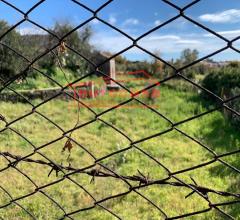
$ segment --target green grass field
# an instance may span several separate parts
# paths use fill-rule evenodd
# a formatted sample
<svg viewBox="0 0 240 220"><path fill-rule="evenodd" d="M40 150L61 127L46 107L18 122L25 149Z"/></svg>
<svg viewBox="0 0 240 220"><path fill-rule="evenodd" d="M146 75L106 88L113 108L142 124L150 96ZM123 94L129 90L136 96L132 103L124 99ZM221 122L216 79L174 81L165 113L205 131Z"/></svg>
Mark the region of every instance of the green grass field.
<svg viewBox="0 0 240 220"><path fill-rule="evenodd" d="M167 133L136 144L137 147L147 152L158 161L163 164L172 172L188 168L209 161L213 158L212 154L190 139L174 129ZM215 111L206 115L177 126L180 130L197 139L219 154L240 149L240 132L235 130L223 116L221 112ZM101 119L117 127L133 141L137 141L149 136L169 129L171 124L150 110L141 106L136 100L100 116ZM190 189L168 185L152 185L139 189L139 192L152 201L170 217L205 209L209 207L207 202L196 193L186 199L185 198L191 191ZM205 103L194 91L183 91L178 89L177 82L175 89L165 85L159 86L160 96L152 104L156 110L169 118L172 122L176 123L190 117L207 111ZM131 146L129 140L99 120L97 120L72 132L72 138L82 145L98 159L113 152ZM138 170L152 180L163 179L168 176L167 172L154 161L133 147L129 150L109 157L100 162L120 175L138 175ZM201 168L175 175L178 178L189 184L193 184L191 177L196 181L198 185L222 191L239 193L240 186L239 175L219 162L216 162ZM136 220L142 219L150 220L165 219L161 212L135 192L100 203L123 219ZM93 199L82 189L67 178L57 183L41 190L50 196L62 206L67 213L83 208L91 207L94 203ZM22 134L36 146L39 147L61 136L63 132L36 112L29 116L9 126ZM128 185L120 179L95 177L94 182L90 183L92 177L86 174L75 173L71 178L90 192L97 201L106 197L128 191ZM37 111L48 117L66 131L72 128L76 124L78 110L74 101L51 100L51 101L39 107ZM63 216L64 212L41 192L36 192L33 196L16 201L34 215L38 220L57 219ZM11 167L0 173L0 186L7 190L14 199L34 191L36 187L25 177L18 172L15 168ZM23 156L33 152L33 147L10 129L0 132L0 150ZM49 167L33 163L21 162L16 167L29 176L39 187L62 178L61 171L57 177L53 172L48 178ZM58 164L68 165L68 153L62 151L67 138L63 138L39 150L43 154ZM20 103L0 102L0 112L9 122L31 111L31 105ZM71 167L82 168L94 164L94 159L80 147L75 142L72 147L70 158ZM87 102L92 105L97 114L115 104L130 98L126 92L126 96L106 95ZM77 213L71 216L75 219L98 220L115 219L112 215L98 205L93 209ZM20 208L13 203L6 208L0 210L0 216L5 220L13 220L32 219ZM188 219L227 219L214 209L210 211ZM79 124L83 124L95 118L95 115L81 105L79 114L80 118ZM240 206L235 204L222 207L218 207L240 220ZM209 198L213 204L236 199L209 193ZM232 165L239 168L240 164L237 154L221 158ZM8 203L11 199L4 191L0 189L0 206ZM8 161L0 156L0 169L7 167ZM36 153L29 158L47 161L44 157ZM129 84L129 88L140 89L141 85L133 85ZM128 181L134 186L138 185L137 181ZM140 96L140 100L148 102L147 98ZM0 130L6 125L0 121ZM33 100L36 105L42 100ZM101 107L96 105L101 103Z"/></svg>

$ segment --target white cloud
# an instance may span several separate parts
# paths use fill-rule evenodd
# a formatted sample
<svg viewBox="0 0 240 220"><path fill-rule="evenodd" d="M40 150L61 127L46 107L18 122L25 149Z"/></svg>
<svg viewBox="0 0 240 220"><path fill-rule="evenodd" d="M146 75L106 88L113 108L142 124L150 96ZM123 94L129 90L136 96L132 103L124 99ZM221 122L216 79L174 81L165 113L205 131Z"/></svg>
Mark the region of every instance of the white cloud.
<svg viewBox="0 0 240 220"><path fill-rule="evenodd" d="M229 23L227 22L235 23L240 21L240 10L236 9L231 9L229 10L228 10L221 12L210 14L204 14L199 17L200 20L209 22L214 23Z"/></svg>
<svg viewBox="0 0 240 220"><path fill-rule="evenodd" d="M175 35L153 35L146 38L151 41L168 40L180 40L181 38L179 36Z"/></svg>
<svg viewBox="0 0 240 220"><path fill-rule="evenodd" d="M155 26L157 26L161 24L162 22L160 20L156 20L154 23Z"/></svg>
<svg viewBox="0 0 240 220"><path fill-rule="evenodd" d="M212 46L203 47L208 41L201 40L202 38L200 35L198 39L192 38L188 38L187 36L167 35L157 35L157 34L145 38L137 43L148 50L153 51L157 48L164 54L179 53L185 48L196 49L204 51L210 51L211 49L215 49L220 45L210 42ZM132 45L132 41L123 36L119 35L114 35L111 33L103 32L99 32L92 38L91 43L97 48L101 50L108 51L114 53L118 52L131 45ZM131 49L130 53L139 53L141 50ZM117 42L121 42L120 44Z"/></svg>
<svg viewBox="0 0 240 220"><path fill-rule="evenodd" d="M91 23L95 24L99 24L100 23L99 20L95 19L91 21L93 22Z"/></svg>
<svg viewBox="0 0 240 220"><path fill-rule="evenodd" d="M114 25L115 23L116 25L117 20L115 16L114 15L110 15L109 20L108 20L110 24Z"/></svg>
<svg viewBox="0 0 240 220"><path fill-rule="evenodd" d="M151 34L141 39L137 44L151 52L153 52L159 49L163 57L169 59L178 57L182 51L187 48L196 49L203 55L209 54L221 48L227 44L223 41L215 37L212 37L208 34L201 33L170 34L154 33L156 34ZM95 37L91 38L91 43L98 49L111 52L116 53L126 48L132 44L131 40L122 35L113 33L109 31L102 31L95 33ZM134 47L128 51L124 52L124 56L128 58L136 60L139 59L148 59L149 55ZM233 30L228 32L224 31L225 34L236 34L240 32L240 28L239 30ZM139 34L138 33L132 34L130 35L134 38L137 38Z"/></svg>
<svg viewBox="0 0 240 220"><path fill-rule="evenodd" d="M194 45L200 45L203 43L201 41L197 40L190 40L192 39L183 40L185 39L181 39L176 42L179 44L191 45L189 44Z"/></svg>
<svg viewBox="0 0 240 220"><path fill-rule="evenodd" d="M148 50L153 51L157 49L155 48L159 49L163 54L180 53L183 49L187 48L194 49L203 50L204 43L202 40L193 38L189 38L188 36L167 35L154 35L156 36L147 37L138 43L140 45ZM206 48L204 48L208 50L210 47Z"/></svg>
<svg viewBox="0 0 240 220"><path fill-rule="evenodd" d="M90 40L90 44L94 45L96 48L104 51L108 51L114 53L118 52L123 49L131 45L132 44L131 40L130 40L124 36L108 31L104 32L96 32Z"/></svg>
<svg viewBox="0 0 240 220"><path fill-rule="evenodd" d="M21 27L23 28L18 28L16 29L19 34L20 32L20 35L44 35L48 33L43 30L35 27Z"/></svg>
<svg viewBox="0 0 240 220"><path fill-rule="evenodd" d="M240 36L240 29L238 29L236 30L223 31L217 32L217 33L223 36L228 38L232 38ZM206 34L203 36L208 37L213 37L216 35L210 34Z"/></svg>
<svg viewBox="0 0 240 220"><path fill-rule="evenodd" d="M139 24L139 20L135 18L130 18L126 20L123 22L123 24L124 26L129 25L138 25Z"/></svg>

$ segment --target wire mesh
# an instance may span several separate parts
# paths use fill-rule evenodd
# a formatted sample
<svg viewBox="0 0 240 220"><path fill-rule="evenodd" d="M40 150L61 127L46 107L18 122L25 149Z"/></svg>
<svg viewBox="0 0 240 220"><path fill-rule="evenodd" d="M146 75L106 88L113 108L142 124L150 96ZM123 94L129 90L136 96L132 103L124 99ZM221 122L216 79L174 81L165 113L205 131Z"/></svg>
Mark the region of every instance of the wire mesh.
<svg viewBox="0 0 240 220"><path fill-rule="evenodd" d="M240 39L240 36L230 40L193 19L185 14L185 11L191 7L198 4L202 0L196 0L181 8L170 1L166 0L161 0L167 5L177 10L178 14L141 35L135 39L123 31L98 16L101 11L114 1L112 0L107 1L96 10L93 10L86 5L76 0L72 0L76 6L81 8L91 13L91 17L60 38L49 30L29 18L30 14L42 4L45 0L39 1L26 12L24 12L6 0L1 0L1 2L9 6L22 15L22 19L5 32L0 38L1 40L25 21L27 21L45 31L55 39L57 43L52 47L48 48L38 56L31 60L12 48L2 42L0 44L8 49L26 61L27 65L24 69L10 79L2 81L1 91L8 89L12 91L32 106L31 111L19 117L12 121L8 121L4 115L0 115L0 120L4 122L5 126L0 132L1 133L9 130L28 143L32 148L31 152L23 156L18 155L8 152L0 152L1 157L8 161L8 166L0 168L0 174L12 169L29 181L34 188L32 192L15 197L11 195L11 190L6 189L0 185L1 191L9 196L9 202L5 204L0 204L0 210L4 210L13 204L18 207L32 219L38 219L31 211L31 209L25 208L20 202L26 199L31 198L36 194L42 194L46 200L50 201L56 205L54 207L64 213L60 219L74 219L74 215L83 212L99 208L109 213L109 219L123 219L116 211L112 211L111 207L103 205L107 201L109 201L135 193L159 212L157 219L175 219L194 216L201 217L206 213L214 210L220 213L224 218L235 219L221 208L228 205L235 205L240 202L240 194L236 192L219 191L215 189L204 186L198 185L194 179L189 181L181 179L178 175L204 167L212 164L219 163L230 168L239 175L239 169L224 161L224 158L228 156L238 154L240 150L236 150L221 154L218 154L199 140L184 132L179 126L190 121L197 119L220 109L225 109L238 117L240 113L228 106L228 103L239 99L240 95L235 96L227 99L223 99L185 76L182 72L188 68L227 49L231 49L239 53L240 51L232 45L233 43ZM73 83L79 82L90 75L98 74L106 77L110 77L99 69L103 64L134 47L146 53L159 60L173 70L173 74L149 86L134 93L117 81L113 79L119 86L132 97L99 113L96 112L82 100L75 97L69 91ZM86 61L93 67L93 71L78 79L74 82L70 82L65 86L60 85L57 81L36 67L35 63L46 55L54 53L54 51L63 45L64 39L94 19L106 25L131 41L132 45L111 56L98 65L65 43L64 47ZM180 68L176 68L170 63L139 45L138 42L150 34L170 24L178 18L183 18L225 42L225 46L218 50ZM179 78L187 82L215 99L217 104L215 108L193 116L178 122L174 122L163 114L142 101L137 97L142 93L153 88L158 85L172 80L175 78ZM160 161L152 156L145 150L137 145L141 143L156 137L158 137L174 131L178 133L194 142L210 154L212 159L194 166L178 170L173 172ZM102 116L133 101L137 102L170 124L170 127L163 131L157 133L137 140L132 140L128 135L116 126L104 120ZM145 196L140 190L144 188L150 188L158 185L160 191L161 187L167 185L171 187L180 189L185 188L191 191L184 199L194 194L206 201L209 207L195 211L175 216L171 216L166 212L155 202ZM106 155L99 157L95 155L79 142L74 139L71 134L75 131L97 122L102 123L128 140L130 144L125 148L118 150ZM55 99L63 93L78 102L78 105L82 105L95 116L90 120L81 124L79 121L71 128L66 130L38 110L42 106ZM120 175L113 169L102 163L103 160L108 159L124 152L132 151L133 148L150 160L154 162L155 166L159 166L167 173L167 177L161 179L157 179L148 176L140 171L135 175ZM60 87L59 93L35 105L29 100L22 96L18 91L11 88L11 84L23 76L27 76L29 68L31 68L43 75ZM32 142L23 134L12 126L22 120L29 117L34 114L38 114L59 130L62 134L49 142L44 143L39 146ZM74 185L84 191L93 201L92 205L74 210L68 211L51 195L43 191L67 179ZM85 167L74 167L70 164L66 166L55 161L48 156L42 153L40 149L48 149L48 146L66 138L68 140L65 144L64 149L70 152L72 147L72 143L78 146L93 159L93 163ZM111 179L122 182L127 186L128 190L113 195L109 195L101 199L97 199L94 194L90 193L87 188L79 183L73 178L75 174L81 175L85 174L91 177L90 185L98 178ZM54 174L61 176L55 180L43 185L37 185L31 176L21 170L20 166L22 163L33 164L37 164L46 167L49 171L48 177ZM208 194L215 194L219 196L232 198L232 200L218 202L212 202ZM40 155L43 159L34 159L34 155ZM42 212L46 211L43 207ZM131 183L137 183L135 186Z"/></svg>

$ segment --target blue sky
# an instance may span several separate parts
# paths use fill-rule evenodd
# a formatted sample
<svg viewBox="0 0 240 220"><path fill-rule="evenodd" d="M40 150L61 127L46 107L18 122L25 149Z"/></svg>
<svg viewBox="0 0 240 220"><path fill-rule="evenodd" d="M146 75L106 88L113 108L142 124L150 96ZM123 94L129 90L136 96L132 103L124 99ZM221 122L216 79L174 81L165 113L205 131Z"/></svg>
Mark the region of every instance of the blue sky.
<svg viewBox="0 0 240 220"><path fill-rule="evenodd" d="M147 49L152 52L159 52L164 59L175 59L179 57L182 50L186 48L198 49L201 57L225 46L225 42L212 35L208 32L198 27L192 23L182 18L180 18L170 24L161 28L139 41L139 45ZM135 38L178 14L177 10L160 0L115 0L99 12L98 16L113 25ZM240 0L202 0L187 10L185 14L195 20L221 34L227 38L232 39L240 35ZM93 15L70 0L46 0L30 14L29 18L45 27L52 27L56 21L64 22L65 20L72 22L73 25L78 25ZM118 52L130 45L131 41L116 31L103 24L97 20L93 20L90 24L95 32L90 42L97 48L114 53ZM0 19L4 19L13 25L23 18L21 14L0 1ZM150 59L150 56L136 48L134 48L123 54L128 58L132 60L137 60ZM45 34L42 30L35 27L26 21L16 29L22 34L31 33L38 33ZM5 0L24 11L26 11L38 1L31 0L23 1L15 0ZM230 50L228 50L212 58L216 60L240 60L240 55ZM82 3L95 10L107 1L102 0L78 0ZM190 0L168 0L182 7L192 1ZM233 44L235 47L240 48L240 40Z"/></svg>

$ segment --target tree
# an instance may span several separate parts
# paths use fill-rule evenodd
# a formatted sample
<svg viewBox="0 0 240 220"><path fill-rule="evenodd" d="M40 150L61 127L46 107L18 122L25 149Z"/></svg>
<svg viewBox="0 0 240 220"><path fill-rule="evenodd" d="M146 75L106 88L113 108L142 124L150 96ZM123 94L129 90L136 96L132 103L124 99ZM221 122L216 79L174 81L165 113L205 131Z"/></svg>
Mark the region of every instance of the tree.
<svg viewBox="0 0 240 220"><path fill-rule="evenodd" d="M65 35L71 32L74 28L69 22L61 23L57 22L52 30L49 30L60 38L64 37L63 43L67 45L71 48L77 51L77 52L85 57L89 58L91 57L93 48L89 43L90 38L92 34L92 29L88 26L81 31L78 30L73 32L69 35L65 37ZM60 59L61 63L64 67L72 70L75 75L79 76L80 74L84 75L89 68L89 64L86 60L76 53L65 47L65 50L61 52L59 50L54 50L54 53L58 55L58 58L52 54L48 56L48 59L46 59L40 64L44 67L50 68L58 65L57 59ZM48 41L48 49L59 43L57 38L49 34Z"/></svg>
<svg viewBox="0 0 240 220"><path fill-rule="evenodd" d="M196 49L192 50L188 48L189 49L184 49L181 54L180 59L181 60L177 60L176 63L178 68L189 64L193 62L198 59L199 52ZM184 70L183 69L183 74L190 78L194 78L196 74L197 70L197 66L191 66Z"/></svg>
<svg viewBox="0 0 240 220"><path fill-rule="evenodd" d="M153 59L151 63L152 69L151 67L151 71L152 75L157 76L157 77L161 75L162 73L163 75L163 71L164 63L158 59L154 57L153 58ZM157 51L154 51L154 54L155 56L160 58L161 56L161 52L159 50L155 50Z"/></svg>
<svg viewBox="0 0 240 220"><path fill-rule="evenodd" d="M180 59L183 65L185 65L189 64L198 59L199 53L196 49L192 50L188 48L189 49L185 49L182 51Z"/></svg>
<svg viewBox="0 0 240 220"><path fill-rule="evenodd" d="M116 65L116 70L119 72L125 72L127 69L127 65L128 61L124 56L118 55L119 56L115 57Z"/></svg>
<svg viewBox="0 0 240 220"><path fill-rule="evenodd" d="M19 72L20 72L20 67L22 60L21 58L8 48L0 43L0 73L1 79L5 80L10 78L12 77ZM17 50L21 46L16 42L18 42L18 38L20 38L20 34L18 34L15 30L11 30L7 35L3 37L2 42L6 45ZM6 31L10 29L10 26L4 21L0 21L0 36L2 36Z"/></svg>

